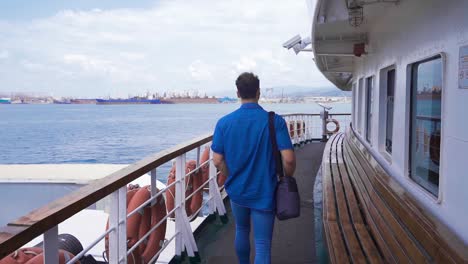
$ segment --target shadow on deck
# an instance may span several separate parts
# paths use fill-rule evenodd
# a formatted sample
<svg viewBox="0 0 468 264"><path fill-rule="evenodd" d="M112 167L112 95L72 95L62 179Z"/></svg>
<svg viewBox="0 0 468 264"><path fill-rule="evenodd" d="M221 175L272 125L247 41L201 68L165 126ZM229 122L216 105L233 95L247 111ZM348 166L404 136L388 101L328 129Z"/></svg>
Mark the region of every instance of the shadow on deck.
<svg viewBox="0 0 468 264"><path fill-rule="evenodd" d="M293 264L316 263L314 231L314 214L313 191L315 178L318 170L321 164L325 143L314 142L296 149L297 167L295 175L301 195L301 218L284 221L276 221L274 230L272 248L272 264ZM238 263L234 248L235 227L229 203L226 203L226 207L229 221L227 225L223 225L217 220L210 224L204 226L202 230L196 234L196 238L202 263L208 263L210 264L221 263L225 264ZM251 258L253 264L254 252L252 237L251 235L251 245L252 249Z"/></svg>

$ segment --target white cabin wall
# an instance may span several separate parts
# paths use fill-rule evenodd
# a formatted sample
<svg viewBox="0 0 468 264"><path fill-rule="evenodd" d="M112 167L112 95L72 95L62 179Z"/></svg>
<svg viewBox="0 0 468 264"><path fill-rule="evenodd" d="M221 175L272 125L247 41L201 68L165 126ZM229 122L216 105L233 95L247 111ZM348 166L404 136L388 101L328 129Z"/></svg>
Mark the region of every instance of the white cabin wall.
<svg viewBox="0 0 468 264"><path fill-rule="evenodd" d="M443 1L435 0L403 0L397 6L389 5L379 17L379 21L374 21L368 36L371 54L356 60L354 79L357 84L360 78L374 75L374 98L372 128L372 145L371 150L385 168L428 209L458 234L468 244L468 226L465 222L468 218L468 162L468 89L464 90L458 88L458 59L460 46L468 45L468 1L458 0ZM407 176L408 158L408 139L409 107L407 79L407 65L437 54L445 54L442 107L442 129L439 198L435 198ZM394 64L396 66L394 122L393 133L393 151L390 162L380 154L378 140L382 131L380 107L380 70ZM358 102L362 110L360 118L362 141L365 141L364 118L365 100L360 97ZM363 85L358 89L364 89Z"/></svg>

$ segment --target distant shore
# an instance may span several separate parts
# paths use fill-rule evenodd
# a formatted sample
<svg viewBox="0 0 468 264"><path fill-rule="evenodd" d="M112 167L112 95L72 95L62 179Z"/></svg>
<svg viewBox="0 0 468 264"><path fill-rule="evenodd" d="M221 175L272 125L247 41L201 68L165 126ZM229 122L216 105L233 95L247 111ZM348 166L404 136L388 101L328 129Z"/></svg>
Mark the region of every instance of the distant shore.
<svg viewBox="0 0 468 264"><path fill-rule="evenodd" d="M36 105L53 104L79 104L102 105L129 105L152 104L212 104L235 103L239 102L237 98L224 97L222 98L211 97L207 98L172 98L150 99L143 98L131 99L61 99L61 100L49 98L42 98L14 99L12 100L3 98L0 104L32 104ZM273 104L290 104L313 103L349 103L352 99L349 97L336 97L319 96L315 97L296 97L274 98L260 98L260 103Z"/></svg>

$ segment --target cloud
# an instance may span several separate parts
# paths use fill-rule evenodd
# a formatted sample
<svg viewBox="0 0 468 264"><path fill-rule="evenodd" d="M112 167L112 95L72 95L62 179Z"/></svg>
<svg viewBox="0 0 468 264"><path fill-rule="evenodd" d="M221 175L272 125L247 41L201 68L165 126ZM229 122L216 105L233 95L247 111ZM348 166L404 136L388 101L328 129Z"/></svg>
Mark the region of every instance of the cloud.
<svg viewBox="0 0 468 264"><path fill-rule="evenodd" d="M0 87L12 87L18 89L37 89L37 82L51 84L42 89L53 89L55 94L81 96L106 96L113 93L135 94L141 91L196 90L205 90L209 93L230 88L237 74L242 71L254 71L269 85L293 85L322 86L330 84L316 69L310 54L295 54L282 48L281 43L300 32L303 36L310 33L311 22L307 16L307 4L303 1L261 0L252 1L246 0L233 1L225 0L214 1L210 0L160 0L150 8L130 8L91 10L63 10L50 17L28 21L0 21L0 59L4 59L15 53L15 61L8 65L0 64L0 72L7 73L9 78L0 78Z"/></svg>
<svg viewBox="0 0 468 264"><path fill-rule="evenodd" d="M257 65L256 61L254 59L246 57L241 57L240 60L234 63L235 68L236 72L254 71Z"/></svg>
<svg viewBox="0 0 468 264"><path fill-rule="evenodd" d="M46 67L42 64L26 60L24 60L20 62L24 68L25 69L29 71L35 72L40 71L46 70L45 69Z"/></svg>
<svg viewBox="0 0 468 264"><path fill-rule="evenodd" d="M2 50L4 51L0 51L0 60L2 59L6 59L10 57L8 56L10 56L8 51L6 50Z"/></svg>
<svg viewBox="0 0 468 264"><path fill-rule="evenodd" d="M65 54L63 60L65 64L72 65L76 65L83 70L89 72L93 72L97 73L101 72L106 73L110 73L117 70L110 61L108 61L91 57L86 55L78 54Z"/></svg>
<svg viewBox="0 0 468 264"><path fill-rule="evenodd" d="M213 77L208 65L204 63L204 62L200 60L196 60L190 64L189 69L188 69L192 78L197 81L208 81L213 79Z"/></svg>

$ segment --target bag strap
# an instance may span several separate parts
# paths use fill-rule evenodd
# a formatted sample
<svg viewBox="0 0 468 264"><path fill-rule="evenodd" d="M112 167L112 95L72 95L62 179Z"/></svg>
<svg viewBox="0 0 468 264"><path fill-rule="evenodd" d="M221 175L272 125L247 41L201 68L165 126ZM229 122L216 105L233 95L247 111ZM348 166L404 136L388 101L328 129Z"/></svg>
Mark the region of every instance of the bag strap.
<svg viewBox="0 0 468 264"><path fill-rule="evenodd" d="M284 174L282 161L280 152L278 148L276 136L275 121L275 112L271 111L270 113L269 111L269 120L268 118L269 126L270 138L273 149L272 150L276 165L276 173L279 178L285 177L284 176Z"/></svg>

